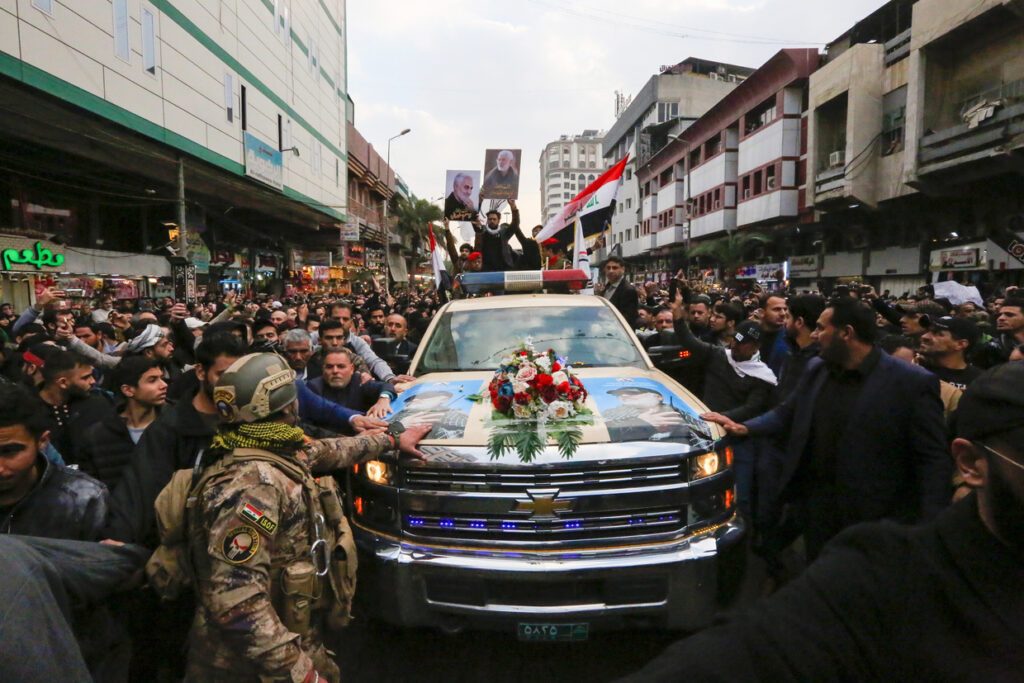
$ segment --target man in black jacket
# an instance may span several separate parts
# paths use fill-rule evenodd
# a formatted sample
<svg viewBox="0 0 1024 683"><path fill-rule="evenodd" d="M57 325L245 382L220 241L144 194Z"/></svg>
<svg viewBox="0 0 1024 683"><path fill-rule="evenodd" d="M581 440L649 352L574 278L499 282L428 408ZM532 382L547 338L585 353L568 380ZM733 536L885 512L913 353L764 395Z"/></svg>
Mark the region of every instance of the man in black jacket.
<svg viewBox="0 0 1024 683"><path fill-rule="evenodd" d="M78 463L81 470L97 478L113 490L120 481L123 470L132 459L133 450L150 424L155 421L166 401L167 385L162 376L162 370L157 360L141 356L134 356L125 359L111 370L110 388L120 396L120 413L108 415L96 422L87 426L83 434L79 436Z"/></svg>
<svg viewBox="0 0 1024 683"><path fill-rule="evenodd" d="M720 424L735 436L782 436L786 445L780 461L758 471L767 477L761 490L774 500L771 515L779 515L786 504L804 535L809 559L816 557L824 543L844 528L859 522L886 519L914 521L932 518L950 502L950 462L945 447L945 430L938 378L919 367L897 361L874 345L876 316L870 307L853 298L835 299L818 319L814 339L821 345L820 358L811 361L791 397L771 411L742 424L716 412L702 417Z"/></svg>
<svg viewBox="0 0 1024 683"><path fill-rule="evenodd" d="M355 372L354 354L347 349L342 348L328 351L324 354L323 375L308 382L309 389L326 399L357 411L365 411L369 417L384 418L391 410L391 402L397 395L392 384L373 380L366 381L360 373Z"/></svg>
<svg viewBox="0 0 1024 683"><path fill-rule="evenodd" d="M941 680L1020 680L1024 666L1024 532L1024 391L1024 363L1009 363L989 371L970 384L959 404L952 452L964 480L974 491L931 523L911 528L887 522L857 525L838 536L806 572L769 599L730 622L677 643L627 680L647 682L689 680L785 681L794 680Z"/></svg>
<svg viewBox="0 0 1024 683"><path fill-rule="evenodd" d="M625 261L617 255L610 255L601 266L605 277L605 283L601 295L607 299L617 308L631 328L636 325L638 316L639 296L636 289L625 281Z"/></svg>

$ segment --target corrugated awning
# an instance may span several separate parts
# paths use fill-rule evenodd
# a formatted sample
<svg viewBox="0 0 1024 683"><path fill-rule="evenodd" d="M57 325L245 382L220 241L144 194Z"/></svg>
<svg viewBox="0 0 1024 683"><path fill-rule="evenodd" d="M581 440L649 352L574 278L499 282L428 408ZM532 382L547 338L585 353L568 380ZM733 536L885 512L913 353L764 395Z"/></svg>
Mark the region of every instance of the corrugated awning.
<svg viewBox="0 0 1024 683"><path fill-rule="evenodd" d="M396 282L408 282L409 278L406 266L405 259L399 254L389 251L388 256L389 265L392 279Z"/></svg>

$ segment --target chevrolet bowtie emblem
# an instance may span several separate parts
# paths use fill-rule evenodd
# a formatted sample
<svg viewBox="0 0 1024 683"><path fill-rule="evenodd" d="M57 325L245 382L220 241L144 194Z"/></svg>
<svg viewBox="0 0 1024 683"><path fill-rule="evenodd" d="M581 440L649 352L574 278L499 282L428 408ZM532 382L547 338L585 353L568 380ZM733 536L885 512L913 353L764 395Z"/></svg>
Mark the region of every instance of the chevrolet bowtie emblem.
<svg viewBox="0 0 1024 683"><path fill-rule="evenodd" d="M532 512L531 519L557 517L558 512L572 510L573 500L556 500L560 490L556 488L552 489L528 489L529 500L518 500L513 512Z"/></svg>

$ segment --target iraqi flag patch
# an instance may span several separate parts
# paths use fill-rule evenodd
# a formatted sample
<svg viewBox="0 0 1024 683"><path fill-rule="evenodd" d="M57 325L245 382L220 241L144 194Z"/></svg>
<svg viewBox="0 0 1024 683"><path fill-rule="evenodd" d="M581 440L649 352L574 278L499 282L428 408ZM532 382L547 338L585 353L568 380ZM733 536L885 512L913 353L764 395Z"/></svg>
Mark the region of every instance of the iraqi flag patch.
<svg viewBox="0 0 1024 683"><path fill-rule="evenodd" d="M278 523L264 514L263 511L252 504L245 502L238 511L239 516L244 520L254 524L269 536L274 536L278 527Z"/></svg>

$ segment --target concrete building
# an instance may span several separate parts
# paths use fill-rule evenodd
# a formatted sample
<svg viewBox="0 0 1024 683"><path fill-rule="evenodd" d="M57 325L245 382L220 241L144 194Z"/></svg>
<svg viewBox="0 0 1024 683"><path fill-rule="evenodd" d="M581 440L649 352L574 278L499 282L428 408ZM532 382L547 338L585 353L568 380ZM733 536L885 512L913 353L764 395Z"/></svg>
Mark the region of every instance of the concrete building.
<svg viewBox="0 0 1024 683"><path fill-rule="evenodd" d="M0 198L16 209L0 220L5 246L37 241L78 251L96 249L146 258L168 241L168 227L176 227L184 203L190 257L199 270L200 287L215 288L220 279L255 287L258 282L280 286L294 247L328 251L338 245L338 224L346 221L347 179L346 131L352 108L346 85L345 1L243 0L233 3L155 0L11 0L0 3L0 96L5 134L0 144ZM4 264L4 300L27 301L36 277L72 289L108 288L115 273ZM140 293L167 294L170 284L159 259L128 272Z"/></svg>
<svg viewBox="0 0 1024 683"><path fill-rule="evenodd" d="M602 151L602 142L605 132L589 128L578 135L563 135L557 140L547 144L540 157L540 186L542 202L542 219L544 223L559 212L572 197L603 173L606 168L605 161Z"/></svg>
<svg viewBox="0 0 1024 683"><path fill-rule="evenodd" d="M804 201L806 134L805 106L808 77L818 67L819 55L815 49L786 49L777 53L637 168L641 200L639 217L642 246L660 258L644 275L661 279L681 263L687 241L717 237L737 229L770 231L812 220Z"/></svg>
<svg viewBox="0 0 1024 683"><path fill-rule="evenodd" d="M892 0L828 45L822 67L810 77L808 153L811 178L808 202L818 214L818 228L790 241L790 251L805 261L816 260L817 274L809 267L806 276L827 286L841 281L863 281L894 292L911 291L931 280L953 278L987 288L1022 282L1024 247L1024 216L1022 161L1024 118L1024 12L1016 2L992 0L964 6L939 0Z"/></svg>
<svg viewBox="0 0 1024 683"><path fill-rule="evenodd" d="M642 198L636 177L637 169L642 166L674 137L683 131L751 74L753 69L690 57L677 64L662 67L659 73L650 78L621 114L605 136L603 146L606 165L611 166L629 154L613 220L607 248L635 261L645 270L658 259L650 253L654 247L650 225L640 219Z"/></svg>

